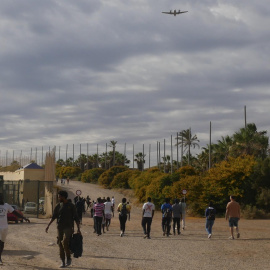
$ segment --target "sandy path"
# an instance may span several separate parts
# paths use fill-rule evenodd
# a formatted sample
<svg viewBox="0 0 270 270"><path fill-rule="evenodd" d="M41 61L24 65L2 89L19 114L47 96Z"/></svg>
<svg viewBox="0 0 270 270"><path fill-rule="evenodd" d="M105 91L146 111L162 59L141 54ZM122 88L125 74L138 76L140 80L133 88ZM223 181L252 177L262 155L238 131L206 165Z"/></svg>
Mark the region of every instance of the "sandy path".
<svg viewBox="0 0 270 270"><path fill-rule="evenodd" d="M98 238L93 232L93 222L88 212L83 219L82 233L84 238L84 252L82 257L78 259L73 259L73 264L70 268L75 270L94 269L180 269L238 269L269 269L270 229L270 220L240 220L241 238L236 240L228 240L229 232L227 224L224 219L216 219L212 239L208 239L204 227L204 219L187 218L187 230L183 231L180 236L163 237L161 231L161 213L156 213L152 227L151 239L144 239L141 227L141 209L133 205L131 200L132 210L131 221L127 223L126 236L122 238L119 235L119 222L117 217L113 218L110 230ZM44 231L49 220L41 219L31 219L31 224L10 224L8 237L3 256L4 265L0 269L29 269L33 270L58 269L60 264L56 242L56 223L52 224L47 235ZM76 190L81 189L85 198L88 194L92 198L114 195L118 204L121 200L122 195L113 190L105 190L96 185L86 184L78 182L70 182L70 186L65 186L69 193L70 198L73 198ZM28 255L34 256L30 259L22 258Z"/></svg>

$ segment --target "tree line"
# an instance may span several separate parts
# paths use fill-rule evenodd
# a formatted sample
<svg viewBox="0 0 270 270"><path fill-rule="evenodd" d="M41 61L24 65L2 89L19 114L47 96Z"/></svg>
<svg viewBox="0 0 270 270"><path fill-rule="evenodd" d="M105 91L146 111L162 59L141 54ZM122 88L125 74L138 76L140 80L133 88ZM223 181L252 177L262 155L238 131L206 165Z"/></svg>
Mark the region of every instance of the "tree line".
<svg viewBox="0 0 270 270"><path fill-rule="evenodd" d="M205 208L211 200L221 215L224 211L226 204L230 195L235 195L243 206L246 217L268 217L270 202L270 163L267 131L258 131L255 123L250 123L232 135L223 137L215 143L202 148L201 153L192 156L191 150L200 146L197 135L191 135L191 129L181 130L175 140L183 151L181 161L171 160L170 155L165 156L157 166L144 170L145 159L146 155L141 152L134 155L138 170L128 168L130 161L122 154L116 151L116 142L112 141L113 150L103 154L90 156L80 155L76 161L68 160L69 164L61 160L57 160L57 177L78 177L79 181L97 183L107 188L118 188L133 189L135 195L140 202L144 202L148 196L152 196L154 204L161 205L166 197L173 199L182 197L182 189L188 190L186 198L189 205L190 213L196 215L203 215ZM76 163L77 167L67 166L71 165L71 161Z"/></svg>
<svg viewBox="0 0 270 270"><path fill-rule="evenodd" d="M269 139L266 131L258 131L255 123L250 123L230 136L221 137L217 142L202 148L199 154L193 155L192 149L200 147L197 135L191 133L191 128L178 132L174 143L181 148L181 156L180 161L172 159L170 155L163 156L157 166L148 169L144 169L146 153L141 152L134 154L134 160L137 164L137 169L129 169L130 162L124 154L117 151L117 141L111 141L109 145L111 149L100 154L88 155L82 154L75 160L71 158L56 160L56 178L76 178L80 181L99 184L107 188L118 188L133 189L135 195L141 203L150 195L156 205L161 205L167 197L173 199L182 197L182 189L189 191L186 196L190 213L197 215L202 215L210 200L214 203L219 213L223 212L230 195L235 195L242 205L247 217L268 217L270 206L270 172ZM14 170L18 164L13 163L8 168ZM0 170L8 170L3 166Z"/></svg>

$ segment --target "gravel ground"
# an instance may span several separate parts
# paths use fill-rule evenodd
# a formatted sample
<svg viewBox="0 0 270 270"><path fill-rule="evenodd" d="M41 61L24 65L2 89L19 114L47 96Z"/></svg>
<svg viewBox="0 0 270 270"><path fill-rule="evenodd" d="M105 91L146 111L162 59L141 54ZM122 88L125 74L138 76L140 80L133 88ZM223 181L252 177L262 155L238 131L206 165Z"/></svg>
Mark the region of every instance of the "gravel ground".
<svg viewBox="0 0 270 270"><path fill-rule="evenodd" d="M259 269L269 269L270 229L270 220L240 220L239 225L241 235L240 239L229 240L229 228L225 219L216 219L213 229L213 238L208 239L204 228L205 220L201 218L187 218L186 230L182 231L181 235L164 237L161 230L161 212L156 212L152 226L151 239L143 239L143 234L141 226L141 206L137 208L130 197L132 207L131 220L127 222L126 234L123 238L119 236L120 231L118 218L114 217L109 231L99 237L93 234L93 222L88 212L83 218L82 232L84 239L84 252L81 258L74 258L72 264L69 268L74 270L95 269L153 269L157 270L172 269L234 269L240 270ZM8 237L2 257L4 264L0 269L30 269L37 270L58 269L60 264L56 239L56 223L52 224L48 234L44 233L49 220L32 218L30 224L25 223L19 224L10 224ZM88 195L92 198L115 195L117 205L121 200L123 195L114 190L105 190L96 185L70 181L69 186L65 186L69 193L69 197L73 198L76 190L81 189L84 197Z"/></svg>

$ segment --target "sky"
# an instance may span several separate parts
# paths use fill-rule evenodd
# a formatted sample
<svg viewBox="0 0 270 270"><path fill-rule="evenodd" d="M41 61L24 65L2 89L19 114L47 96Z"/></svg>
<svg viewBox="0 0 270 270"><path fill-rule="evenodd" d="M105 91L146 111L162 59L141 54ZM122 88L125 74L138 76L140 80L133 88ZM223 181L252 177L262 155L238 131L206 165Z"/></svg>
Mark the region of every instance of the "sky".
<svg viewBox="0 0 270 270"><path fill-rule="evenodd" d="M269 58L270 46L270 8L269 1L242 0L238 1L192 0L128 0L0 0L0 118L1 127L0 136L0 157L21 154L25 155L41 149L42 145L46 151L56 145L57 157L64 158L66 149L71 157L72 144L78 154L80 143L84 153L89 143L89 154L105 151L105 145L117 140L116 150L133 155L133 144L136 152L154 153L158 141L166 144L166 154L170 154L171 135L174 143L177 132L190 128L200 141L200 146L205 148L209 141L209 131L210 121L212 126L212 143L217 142L222 136L231 135L244 126L244 106L246 106L247 123L256 123L258 130L269 130L270 70ZM162 14L162 11L175 10L189 11L177 16Z"/></svg>

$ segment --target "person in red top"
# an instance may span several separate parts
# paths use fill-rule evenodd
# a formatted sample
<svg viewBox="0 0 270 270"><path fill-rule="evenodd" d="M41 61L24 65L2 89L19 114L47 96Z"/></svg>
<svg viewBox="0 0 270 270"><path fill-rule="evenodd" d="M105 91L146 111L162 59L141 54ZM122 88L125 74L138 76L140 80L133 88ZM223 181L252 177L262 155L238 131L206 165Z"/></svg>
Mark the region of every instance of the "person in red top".
<svg viewBox="0 0 270 270"><path fill-rule="evenodd" d="M238 239L240 236L238 225L238 221L240 220L240 204L235 201L235 197L234 196L230 196L230 201L227 205L226 210L226 216L225 214L226 221L229 217L229 224L231 236L228 238L232 240L234 239L234 227L236 227L237 237Z"/></svg>

